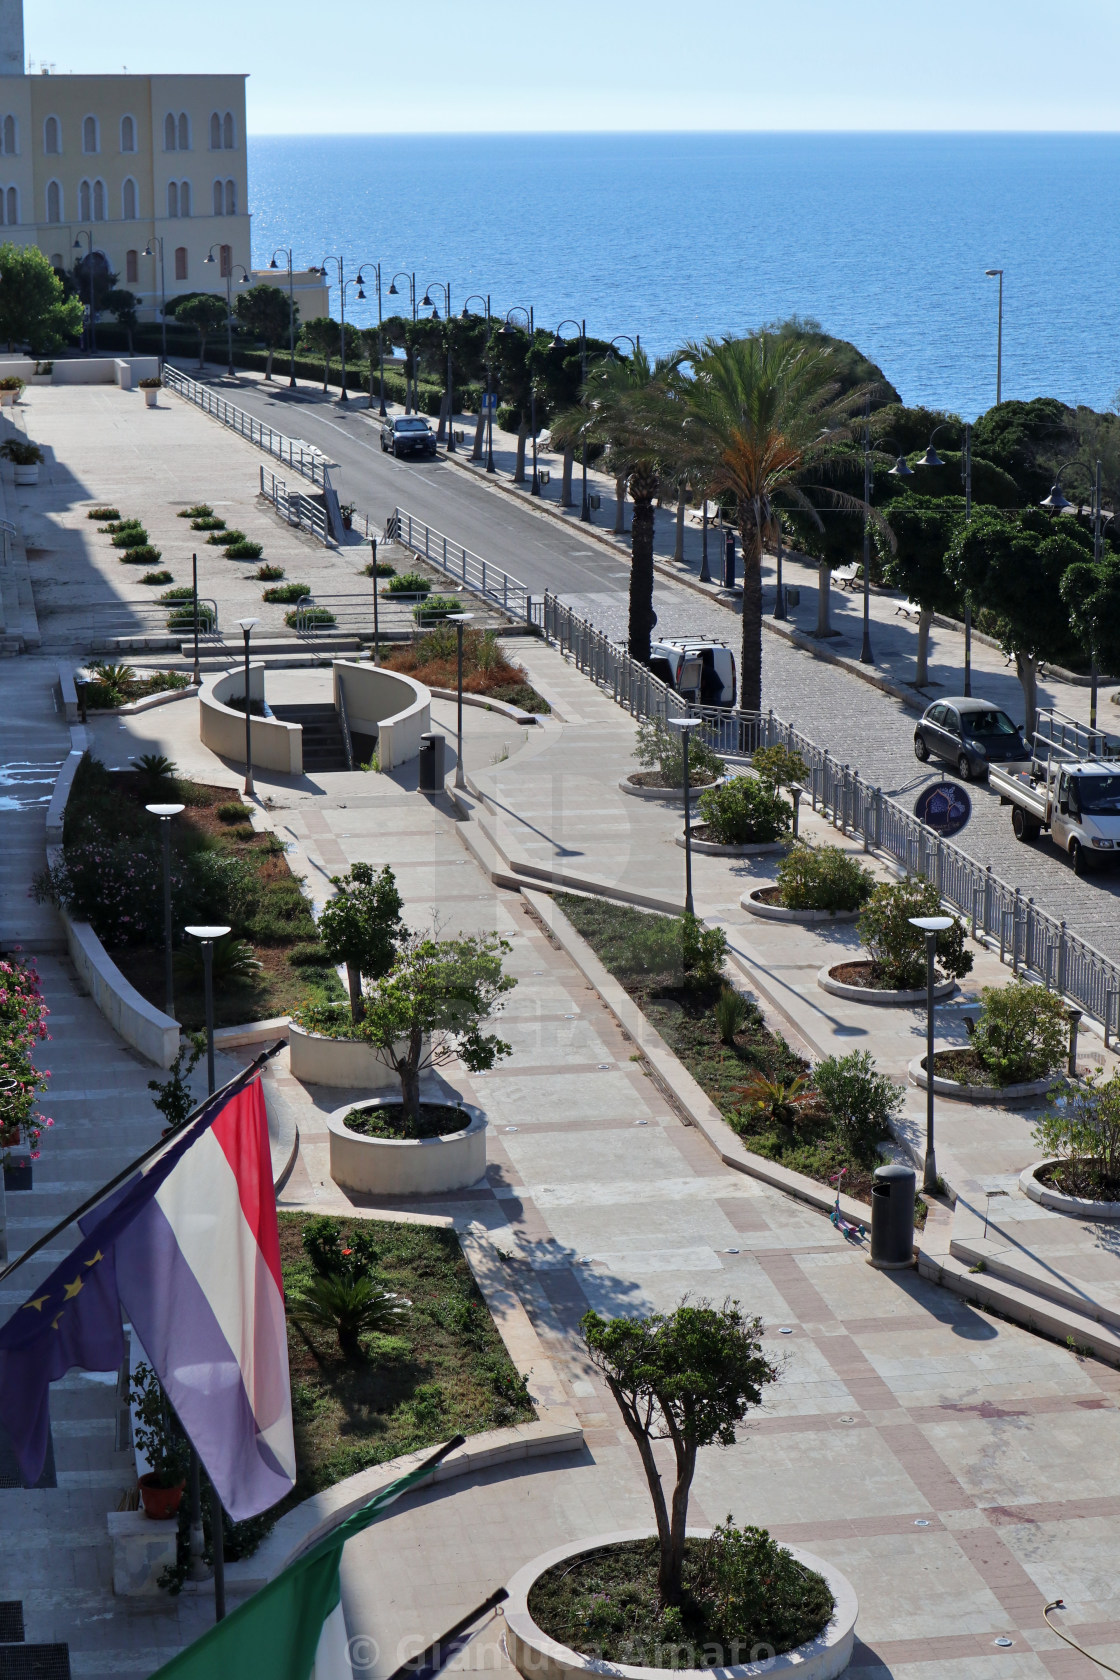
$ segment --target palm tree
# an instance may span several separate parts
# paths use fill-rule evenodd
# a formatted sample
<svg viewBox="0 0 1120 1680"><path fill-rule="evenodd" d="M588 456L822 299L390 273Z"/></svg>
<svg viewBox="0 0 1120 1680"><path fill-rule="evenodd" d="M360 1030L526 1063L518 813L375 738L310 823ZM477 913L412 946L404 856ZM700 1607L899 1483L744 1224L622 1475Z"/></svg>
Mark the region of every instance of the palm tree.
<svg viewBox="0 0 1120 1680"><path fill-rule="evenodd" d="M828 349L792 336L763 331L746 338L711 338L685 347L678 360L692 365L692 378L678 381L675 395L683 410L683 426L677 421L685 458L712 494L733 496L743 559L743 615L739 705L744 711L762 709L762 558L765 541L776 534L779 505L807 512L819 526L818 504L864 514L865 502L821 482L843 463L845 446L851 443L871 388L863 386L839 393ZM870 516L878 525L884 523L872 509Z"/></svg>

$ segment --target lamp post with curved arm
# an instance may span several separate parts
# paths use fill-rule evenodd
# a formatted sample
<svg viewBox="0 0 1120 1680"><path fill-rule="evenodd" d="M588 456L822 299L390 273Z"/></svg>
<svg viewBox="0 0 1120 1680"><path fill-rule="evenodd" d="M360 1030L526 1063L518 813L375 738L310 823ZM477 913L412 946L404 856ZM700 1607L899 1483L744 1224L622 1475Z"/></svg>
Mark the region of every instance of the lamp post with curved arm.
<svg viewBox="0 0 1120 1680"><path fill-rule="evenodd" d="M1090 487L1093 521L1093 558L1095 566L1099 564L1101 556L1102 516L1102 462L1097 459ZM1061 487L1061 479L1069 460L1058 468L1055 481L1049 494L1039 505L1052 514L1059 515L1074 505L1065 496ZM1098 680L1097 652L1095 642L1090 649L1091 660L1090 671L1090 729L1095 732L1097 724Z"/></svg>
<svg viewBox="0 0 1120 1680"><path fill-rule="evenodd" d="M971 697L971 646L972 626L971 603L969 595L965 591L964 602L964 675L963 692L965 697ZM962 455L962 478L965 494L965 514L966 524L971 522L971 426L966 423L964 429L964 445ZM934 428L930 436L926 451L917 461L917 467L940 467L946 464L934 449L934 440L939 431L946 429L947 422Z"/></svg>
<svg viewBox="0 0 1120 1680"><path fill-rule="evenodd" d="M289 385L291 389L296 387L295 365L295 320L293 266L293 252L291 248L278 247L273 253L270 263L270 269L278 269L276 258L278 250L286 254L287 264L290 315L289 324L290 374Z"/></svg>
<svg viewBox="0 0 1120 1680"><path fill-rule="evenodd" d="M89 229L79 229L73 243L73 250L81 251L81 238L85 238L87 242L87 254L89 269L90 352L96 352L96 321L94 276L92 260L93 246L93 232Z"/></svg>
<svg viewBox="0 0 1120 1680"><path fill-rule="evenodd" d="M163 368L167 354L166 327L166 299L164 253L164 241L162 236L153 235L149 240L142 255L146 258L154 258L153 245L158 244L161 304L161 360L160 372L162 377Z"/></svg>
<svg viewBox="0 0 1120 1680"><path fill-rule="evenodd" d="M378 357L380 394L379 399L379 416L385 419L387 412L385 403L384 382L384 367L382 325L382 299L380 262L371 262L361 265L357 274L358 289L357 294L358 299L365 301L364 280L366 268L375 275L378 307ZM372 388L372 367L371 369L370 392L368 407L373 408Z"/></svg>
<svg viewBox="0 0 1120 1680"><path fill-rule="evenodd" d="M417 318L416 279L414 271L399 271L392 277L388 290L388 295L393 296L398 295L397 279L403 279L408 282L410 295L411 317L414 322ZM416 397L416 406L418 410L418 370L414 370L412 381L413 391ZM405 410L407 414L412 411L412 402L406 381L406 397Z"/></svg>
<svg viewBox="0 0 1120 1680"><path fill-rule="evenodd" d="M234 270L241 269L241 284L246 285L251 282L251 277L243 265L231 263L225 276L227 289L227 371L229 376L233 376L235 372L233 360L232 343L232 289ZM215 246L212 246L207 256L204 260L204 264L213 264L217 260L214 255Z"/></svg>
<svg viewBox="0 0 1120 1680"><path fill-rule="evenodd" d="M531 496L540 497L537 451L536 404L536 393L535 380L530 369L530 388L531 428L533 455L533 470L530 491ZM535 324L533 307L515 306L506 313L504 325L498 331L504 334L512 332L515 328L510 318L518 312L526 316L530 355L531 354L535 330Z"/></svg>
<svg viewBox="0 0 1120 1680"><path fill-rule="evenodd" d="M487 440L487 462L485 470L487 474L493 474L495 470L493 455L492 430L492 372L490 350L491 299L489 295L473 294L465 300L461 313L461 319L466 320L470 317L469 304L476 300L485 303L487 328L486 371L486 412L485 416ZM477 453L472 452L472 459L477 459Z"/></svg>
<svg viewBox="0 0 1120 1680"><path fill-rule="evenodd" d="M432 285L443 293L447 326L447 371L446 382L448 439L447 450L448 454L456 452L453 417L454 408L453 399L453 372L451 338L452 324L452 315L449 283L436 282ZM429 299L432 286L426 287L422 305L433 309L431 320L439 321L438 307Z"/></svg>
<svg viewBox="0 0 1120 1680"><path fill-rule="evenodd" d="M870 634L870 522L872 477L868 402L865 407L864 428L864 496L865 510L863 540L863 620L860 662L866 664L874 663ZM899 450L894 466L889 469L891 475L903 478L913 476L913 470L909 466L900 445L894 440L883 438L880 442L890 443Z"/></svg>
<svg viewBox="0 0 1120 1680"><path fill-rule="evenodd" d="M581 395L586 393L587 376L586 323L585 318L577 322L574 318L566 318L559 323L552 341L552 348L559 348L565 343L560 334L562 327L569 324L579 328L580 340L581 378ZM590 513L587 471L587 438L586 425L581 430L581 452L582 484L580 522L590 523Z"/></svg>
<svg viewBox="0 0 1120 1680"><path fill-rule="evenodd" d="M313 267L311 272L317 272L322 278L327 275L327 261L336 264L340 294L340 362L341 384L340 401L344 403L349 402L346 380L345 298L344 265L342 255L325 257L317 269Z"/></svg>

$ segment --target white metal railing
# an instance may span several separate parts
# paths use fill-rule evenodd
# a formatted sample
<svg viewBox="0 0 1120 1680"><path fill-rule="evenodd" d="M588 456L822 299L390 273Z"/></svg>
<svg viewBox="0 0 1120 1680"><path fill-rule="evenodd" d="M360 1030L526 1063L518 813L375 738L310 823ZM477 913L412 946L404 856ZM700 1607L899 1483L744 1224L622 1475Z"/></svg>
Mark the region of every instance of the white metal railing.
<svg viewBox="0 0 1120 1680"><path fill-rule="evenodd" d="M313 639L318 636L343 634L372 640L374 632L372 586L370 592L333 594L318 593L305 595L294 605L292 627L299 636ZM378 591L377 633L383 640L400 641L422 633L442 621L445 615L438 612L427 614L424 610L425 596L421 594L401 594L391 595Z"/></svg>
<svg viewBox="0 0 1120 1680"><path fill-rule="evenodd" d="M284 481L277 478L270 469L265 469L262 464L260 468L260 494L271 502L278 513L289 525L305 529L326 546L335 546L330 536L325 508L321 503L299 491L289 491Z"/></svg>
<svg viewBox="0 0 1120 1680"><path fill-rule="evenodd" d="M162 377L166 387L319 486L325 485L327 471L333 463L317 448L301 440L288 437L230 402L218 391L191 378L170 364L166 364Z"/></svg>
<svg viewBox="0 0 1120 1680"><path fill-rule="evenodd" d="M194 625L193 599L189 598L166 602L150 600L102 602L91 605L91 630L95 637L142 635L165 630L186 635L193 633ZM220 626L216 599L199 596L199 635L214 635Z"/></svg>
<svg viewBox="0 0 1120 1680"><path fill-rule="evenodd" d="M523 583L398 506L385 525L385 541L397 541L477 595L497 606L508 616L528 623L539 622L540 600L535 601Z"/></svg>

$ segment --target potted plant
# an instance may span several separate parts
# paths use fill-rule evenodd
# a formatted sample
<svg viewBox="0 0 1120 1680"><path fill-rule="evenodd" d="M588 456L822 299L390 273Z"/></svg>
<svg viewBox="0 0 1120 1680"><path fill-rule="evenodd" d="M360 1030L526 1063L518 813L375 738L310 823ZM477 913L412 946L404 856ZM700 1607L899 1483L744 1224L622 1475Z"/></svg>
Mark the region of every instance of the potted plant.
<svg viewBox="0 0 1120 1680"><path fill-rule="evenodd" d="M356 504L352 503L340 504L340 513L344 530L348 531L352 529L353 519L356 509Z"/></svg>
<svg viewBox="0 0 1120 1680"><path fill-rule="evenodd" d="M53 383L53 371L54 365L52 359L42 361L36 361L34 371L31 378L31 384L37 386L49 385Z"/></svg>
<svg viewBox="0 0 1120 1680"><path fill-rule="evenodd" d="M1026 1169L1020 1176L1020 1186L1030 1198L1055 1211L1091 1218L1120 1218L1120 1073L1107 1080L1093 1076L1059 1102L1036 1126L1032 1138L1047 1158Z"/></svg>
<svg viewBox="0 0 1120 1680"><path fill-rule="evenodd" d="M392 869L386 866L376 873L370 864L359 862L345 875L330 878L335 892L319 916L319 933L331 962L346 965L350 1005L301 1009L290 1028L291 1071L295 1077L308 1083L375 1089L380 1085L391 1088L392 1074L357 1030L366 1015L362 981L375 982L393 966L398 943L406 933L400 915L403 904Z"/></svg>
<svg viewBox="0 0 1120 1680"><path fill-rule="evenodd" d="M926 956L924 934L912 925L912 918L943 914L940 896L934 884L911 877L901 882L882 883L873 889L859 919L859 939L868 952L867 957L822 968L817 975L818 985L832 994L871 1004L906 1005L925 1001ZM964 925L954 917L949 928L937 935L936 954L938 969L934 997L946 997L956 990L956 980L971 972L973 955L965 949Z"/></svg>
<svg viewBox="0 0 1120 1680"><path fill-rule="evenodd" d="M934 1051L934 1092L968 1101L995 1101L1045 1095L1067 1056L1069 1012L1061 997L1020 979L1004 986L982 988L979 1017L965 1021L970 1043ZM908 1073L914 1084L925 1087L930 1072L925 1055L911 1060Z"/></svg>
<svg viewBox="0 0 1120 1680"><path fill-rule="evenodd" d="M343 1188L384 1193L421 1193L467 1187L485 1171L485 1115L463 1102L421 1098L421 1077L458 1059L472 1074L488 1070L512 1051L497 1035L482 1032L482 1023L493 1015L516 981L502 972L502 957L511 948L499 935L473 935L445 941L413 933L404 942L391 969L369 990L359 1031L379 1061L397 1077L399 1095L375 1098L329 1117L331 1176Z"/></svg>
<svg viewBox="0 0 1120 1680"><path fill-rule="evenodd" d="M589 1359L607 1384L638 1450L654 1508L655 1530L606 1534L558 1548L529 1564L510 1581L505 1613L509 1654L524 1677L594 1670L633 1680L655 1668L717 1670L724 1675L756 1674L783 1655L782 1669L805 1665L806 1673L836 1675L845 1667L854 1639L856 1598L846 1580L816 1557L777 1545L765 1530L726 1523L713 1531L688 1532L686 1511L700 1448L734 1443L740 1426L781 1371L762 1349L763 1325L730 1300L721 1307L686 1299L674 1312L605 1319L592 1310L580 1321ZM655 1449L659 1441L671 1441L672 1491L667 1494Z"/></svg>
<svg viewBox="0 0 1120 1680"><path fill-rule="evenodd" d="M45 458L43 451L35 444L27 440L16 438L8 438L0 447L0 455L14 464L14 477L16 485L33 485L38 483L39 467Z"/></svg>
<svg viewBox="0 0 1120 1680"><path fill-rule="evenodd" d="M775 789L754 775L735 775L700 793L698 806L700 821L692 830L692 845L696 850L717 855L750 855L782 851L791 822L790 808ZM677 845L684 846L683 834L677 837Z"/></svg>
<svg viewBox="0 0 1120 1680"><path fill-rule="evenodd" d="M0 378L0 406L14 406L26 382L17 375L10 375Z"/></svg>
<svg viewBox="0 0 1120 1680"><path fill-rule="evenodd" d="M634 755L643 769L624 778L619 784L623 791L638 797L674 800L683 804L684 782L684 751L680 732L669 729L664 719L643 719L637 727ZM726 772L723 760L696 735L689 743L690 788L710 788Z"/></svg>
<svg viewBox="0 0 1120 1680"><path fill-rule="evenodd" d="M130 1396L133 1414L134 1444L151 1468L139 1477L141 1502L146 1515L156 1520L168 1520L177 1515L182 1500L189 1463L189 1443L154 1370L145 1363L139 1363L133 1372L130 1381Z"/></svg>
<svg viewBox="0 0 1120 1680"><path fill-rule="evenodd" d="M802 923L850 921L856 918L876 887L875 875L854 855L835 845L816 846L800 841L792 845L777 866L777 883L755 889L743 895L739 903L751 913L764 919Z"/></svg>
<svg viewBox="0 0 1120 1680"><path fill-rule="evenodd" d="M162 386L162 380L157 377L142 378L138 383L138 388L143 391L146 407L153 408L157 406L158 393Z"/></svg>

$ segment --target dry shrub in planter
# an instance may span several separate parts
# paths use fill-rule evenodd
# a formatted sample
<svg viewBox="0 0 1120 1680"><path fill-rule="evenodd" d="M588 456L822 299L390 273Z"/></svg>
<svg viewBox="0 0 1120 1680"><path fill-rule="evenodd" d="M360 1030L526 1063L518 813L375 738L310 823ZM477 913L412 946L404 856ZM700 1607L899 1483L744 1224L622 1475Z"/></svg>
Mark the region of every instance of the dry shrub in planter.
<svg viewBox="0 0 1120 1680"><path fill-rule="evenodd" d="M862 907L874 891L875 877L855 856L834 845L814 846L799 841L780 861L777 872L782 906L791 910L853 911Z"/></svg>
<svg viewBox="0 0 1120 1680"><path fill-rule="evenodd" d="M700 820L707 825L709 838L719 844L730 845L775 842L789 830L791 823L791 809L775 789L753 776L736 776L701 793L698 804ZM692 755L690 750L690 778L691 782ZM683 785L683 761L680 784Z"/></svg>
<svg viewBox="0 0 1120 1680"><path fill-rule="evenodd" d="M644 719L638 725L634 756L643 768L658 771L665 786L684 789L684 765L682 732L670 729L662 719ZM725 773L725 762L704 742L695 735L689 744L690 785L704 785Z"/></svg>
<svg viewBox="0 0 1120 1680"><path fill-rule="evenodd" d="M912 878L902 882L881 884L874 889L862 913L858 926L861 941L868 951L879 983L885 988L904 991L918 990L926 983L926 954L924 933L911 925L910 918L944 915L939 894L933 884ZM965 947L965 929L955 917L950 927L937 935L936 962L943 973L957 980L971 971L974 957Z"/></svg>

